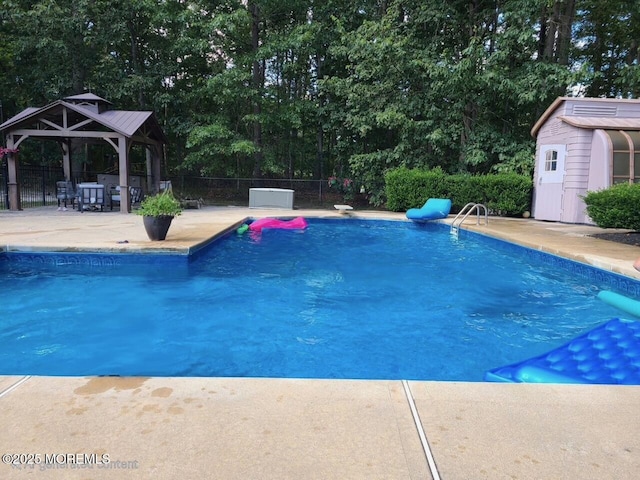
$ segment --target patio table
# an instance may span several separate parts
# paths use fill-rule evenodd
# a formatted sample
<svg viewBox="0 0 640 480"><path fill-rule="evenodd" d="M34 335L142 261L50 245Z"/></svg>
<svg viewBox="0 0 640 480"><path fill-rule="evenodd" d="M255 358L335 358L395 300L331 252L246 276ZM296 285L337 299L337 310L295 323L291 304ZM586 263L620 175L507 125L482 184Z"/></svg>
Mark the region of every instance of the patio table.
<svg viewBox="0 0 640 480"><path fill-rule="evenodd" d="M105 201L105 186L97 183L81 183L77 185L78 199L78 208L81 213L89 209L96 209L100 206L100 211L104 211Z"/></svg>

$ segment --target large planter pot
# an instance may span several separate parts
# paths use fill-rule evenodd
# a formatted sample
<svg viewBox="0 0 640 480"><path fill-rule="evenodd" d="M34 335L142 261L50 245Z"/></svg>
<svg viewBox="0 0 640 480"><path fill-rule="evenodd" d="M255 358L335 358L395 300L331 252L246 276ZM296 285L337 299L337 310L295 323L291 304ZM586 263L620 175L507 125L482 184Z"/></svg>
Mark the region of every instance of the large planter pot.
<svg viewBox="0 0 640 480"><path fill-rule="evenodd" d="M150 240L155 241L160 241L165 240L168 230L174 217L172 216L143 216L143 221L145 229Z"/></svg>

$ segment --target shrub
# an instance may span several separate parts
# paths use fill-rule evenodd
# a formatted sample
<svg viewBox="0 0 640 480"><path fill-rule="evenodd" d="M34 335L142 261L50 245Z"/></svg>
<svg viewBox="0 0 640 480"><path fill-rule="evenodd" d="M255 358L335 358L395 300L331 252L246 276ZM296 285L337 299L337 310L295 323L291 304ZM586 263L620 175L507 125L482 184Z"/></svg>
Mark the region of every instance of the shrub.
<svg viewBox="0 0 640 480"><path fill-rule="evenodd" d="M385 177L385 184L387 199L387 209L394 211L404 211L410 208L417 208L422 206L428 198L448 198L452 200L452 211L459 211L469 202L485 204L490 211L502 215L519 216L530 209L532 188L531 178L527 176L514 174L502 174L477 176L467 175L447 175L439 169L429 171L421 170L411 170L403 167L388 172Z"/></svg>
<svg viewBox="0 0 640 480"><path fill-rule="evenodd" d="M526 211L530 210L533 183L530 177L516 174L499 174L497 175L488 175L480 177L484 193L485 203L488 209L499 215L520 216Z"/></svg>
<svg viewBox="0 0 640 480"><path fill-rule="evenodd" d="M448 193L449 189L446 181L447 177L441 169L428 170L423 170L409 169L405 167L401 167L390 171L385 175L385 189L387 200L386 206L388 210L397 211L403 211L412 208L421 208L428 198L437 198L448 197Z"/></svg>
<svg viewBox="0 0 640 480"><path fill-rule="evenodd" d="M589 191L583 198L587 206L586 211L590 218L601 228L624 228L640 232L640 184L619 184L606 189L598 191Z"/></svg>
<svg viewBox="0 0 640 480"><path fill-rule="evenodd" d="M468 202L479 203L484 203L484 195L483 191L480 187L479 180L480 177L475 177L469 174L459 174L450 176L448 180L449 188L449 198L451 198L453 204L452 208L454 212L461 210Z"/></svg>

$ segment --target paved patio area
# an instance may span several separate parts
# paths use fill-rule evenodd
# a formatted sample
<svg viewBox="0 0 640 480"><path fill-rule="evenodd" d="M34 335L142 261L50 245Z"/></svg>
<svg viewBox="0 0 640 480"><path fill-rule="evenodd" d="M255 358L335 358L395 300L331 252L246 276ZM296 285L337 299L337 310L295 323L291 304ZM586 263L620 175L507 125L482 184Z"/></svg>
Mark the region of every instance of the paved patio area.
<svg viewBox="0 0 640 480"><path fill-rule="evenodd" d="M36 465L0 465L0 478L103 479L247 479L430 479L634 479L640 470L640 387L557 385L526 385L448 382L313 380L233 378L0 377L0 452L20 461L35 460ZM248 216L282 215L339 216L335 211L265 211L234 207L212 207L188 211L174 220L166 242L148 242L139 216L107 212L60 212L53 208L0 213L0 249L12 251L47 250L166 251L186 254L215 235L241 223ZM631 266L640 249L586 237L598 228L523 220L490 218L488 227L467 222L464 227L640 279L640 275ZM403 214L354 211L353 216L403 219Z"/></svg>

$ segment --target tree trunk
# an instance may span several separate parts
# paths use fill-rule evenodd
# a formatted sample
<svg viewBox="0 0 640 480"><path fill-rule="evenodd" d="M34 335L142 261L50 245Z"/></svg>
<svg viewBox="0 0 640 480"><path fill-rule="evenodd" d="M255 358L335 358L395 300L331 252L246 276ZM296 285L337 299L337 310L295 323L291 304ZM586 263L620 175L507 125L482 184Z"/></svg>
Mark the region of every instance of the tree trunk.
<svg viewBox="0 0 640 480"><path fill-rule="evenodd" d="M541 9L540 18L540 31L538 41L538 59L540 60L544 59L545 52L548 35L548 20L547 8L544 4Z"/></svg>
<svg viewBox="0 0 640 480"><path fill-rule="evenodd" d="M257 57L259 47L260 25L260 15L259 8L255 2L250 2L248 6L252 17L251 39L252 43L252 51L254 55L254 59L252 65L252 79L254 91L253 108L253 113L255 117L253 124L253 140L256 150L254 158L253 178L262 178L262 172L261 167L263 162L262 139L262 128L260 119L261 111L261 96L263 80L264 77L262 64Z"/></svg>
<svg viewBox="0 0 640 480"><path fill-rule="evenodd" d="M71 75L72 89L74 94L79 94L84 93L87 74L86 68L83 64L83 59L85 58L87 49L84 44L84 39L81 31L77 28L75 28L70 41L73 50L72 61L72 70ZM71 6L74 23L75 26L82 25L83 14L80 10L80 6L73 2L72 1Z"/></svg>
<svg viewBox="0 0 640 480"><path fill-rule="evenodd" d="M463 126L460 138L460 144L459 169L462 171L466 170L465 163L465 149L473 130L477 114L477 105L472 102L468 102L465 107L463 114Z"/></svg>
<svg viewBox="0 0 640 480"><path fill-rule="evenodd" d="M541 29L541 42L544 41L543 58L544 60L564 65L568 65L569 61L569 52L572 34L571 32L576 9L575 0L555 0L553 7L553 11L550 17L545 17L546 10L543 11L543 16L542 21L546 21L546 26Z"/></svg>
<svg viewBox="0 0 640 480"><path fill-rule="evenodd" d="M133 69L133 74L142 77L144 73L140 59L138 40L138 37L135 26L132 20L128 20L127 23L127 27L129 32L130 42L131 61ZM143 87L140 85L138 89L138 106L141 108L145 108L145 101Z"/></svg>
<svg viewBox="0 0 640 480"><path fill-rule="evenodd" d="M557 55L556 62L562 65L569 65L569 53L572 36L572 27L575 14L575 0L564 0L562 3L562 8L559 19L558 38Z"/></svg>
<svg viewBox="0 0 640 480"><path fill-rule="evenodd" d="M547 19L546 37L545 40L543 57L545 60L553 62L555 60L556 42L557 30L559 11L559 5L557 0L553 7L553 11Z"/></svg>
<svg viewBox="0 0 640 480"><path fill-rule="evenodd" d="M322 179L324 175L324 143L323 120L321 112L317 117L316 132L316 160L314 170L314 178L318 179ZM324 78L323 60L320 54L316 52L316 58L317 80L320 81ZM317 106L319 111L323 111L323 98L319 95L317 95Z"/></svg>

